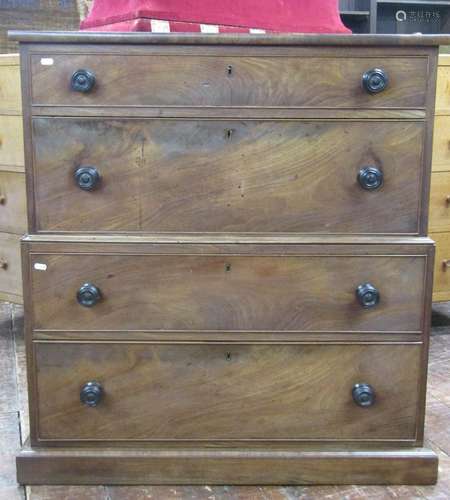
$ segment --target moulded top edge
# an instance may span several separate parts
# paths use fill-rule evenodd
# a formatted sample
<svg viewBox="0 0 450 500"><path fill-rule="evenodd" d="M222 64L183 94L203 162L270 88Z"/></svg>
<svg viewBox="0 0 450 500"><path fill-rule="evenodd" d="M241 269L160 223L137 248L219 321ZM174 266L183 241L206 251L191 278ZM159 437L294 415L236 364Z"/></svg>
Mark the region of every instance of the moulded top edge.
<svg viewBox="0 0 450 500"><path fill-rule="evenodd" d="M143 32L94 32L72 31L16 31L8 31L9 40L31 43L78 43L101 44L171 44L212 45L250 45L275 46L279 45L288 46L349 46L427 46L450 45L450 35L443 35L402 34L398 35L374 34L288 34L284 33L276 34L208 34L186 33L168 33L164 34Z"/></svg>

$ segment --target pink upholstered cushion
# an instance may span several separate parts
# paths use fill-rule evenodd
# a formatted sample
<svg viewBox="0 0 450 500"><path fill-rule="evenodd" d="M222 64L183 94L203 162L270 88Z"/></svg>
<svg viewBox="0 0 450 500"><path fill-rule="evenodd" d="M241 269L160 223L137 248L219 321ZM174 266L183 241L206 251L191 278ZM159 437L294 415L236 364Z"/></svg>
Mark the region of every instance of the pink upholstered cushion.
<svg viewBox="0 0 450 500"><path fill-rule="evenodd" d="M224 2L217 0L120 0L112 2L108 0L95 0L89 16L81 23L81 29L106 31L165 31L248 32L251 28L272 32L311 33L346 33L350 31L342 24L338 10L338 0L228 0ZM153 29L159 25L160 29ZM206 24L210 27L201 27Z"/></svg>

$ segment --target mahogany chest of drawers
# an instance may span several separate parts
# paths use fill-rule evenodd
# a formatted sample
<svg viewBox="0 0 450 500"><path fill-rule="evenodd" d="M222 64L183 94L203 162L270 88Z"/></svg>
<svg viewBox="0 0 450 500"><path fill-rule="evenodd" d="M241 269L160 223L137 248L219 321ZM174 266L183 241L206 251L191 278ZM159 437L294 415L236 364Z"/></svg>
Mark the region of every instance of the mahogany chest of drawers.
<svg viewBox="0 0 450 500"><path fill-rule="evenodd" d="M66 33L14 33L21 47L29 232L22 244L31 419L30 442L18 457L18 480L27 483L281 483L433 483L437 478L437 456L423 446L427 361L434 248L426 236L437 54L441 38L425 36L233 36Z"/></svg>

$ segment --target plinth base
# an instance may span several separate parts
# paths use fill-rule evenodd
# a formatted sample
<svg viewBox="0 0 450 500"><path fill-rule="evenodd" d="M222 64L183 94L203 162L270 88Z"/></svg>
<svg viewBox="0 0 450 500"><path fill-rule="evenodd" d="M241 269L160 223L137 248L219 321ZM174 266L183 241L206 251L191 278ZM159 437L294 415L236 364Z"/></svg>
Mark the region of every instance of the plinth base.
<svg viewBox="0 0 450 500"><path fill-rule="evenodd" d="M435 453L425 448L375 450L327 449L323 446L317 448L276 450L234 449L203 449L89 448L32 448L25 446L17 457L17 477L20 484L120 484L124 485L139 484L241 484L246 485L281 484L285 485L304 484L434 484L437 479L438 460Z"/></svg>

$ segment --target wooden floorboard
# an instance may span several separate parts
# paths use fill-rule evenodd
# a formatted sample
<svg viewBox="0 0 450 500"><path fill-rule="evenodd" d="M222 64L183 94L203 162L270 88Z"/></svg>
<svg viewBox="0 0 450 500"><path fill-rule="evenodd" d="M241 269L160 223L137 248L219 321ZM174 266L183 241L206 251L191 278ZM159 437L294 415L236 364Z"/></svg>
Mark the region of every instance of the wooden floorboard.
<svg viewBox="0 0 450 500"><path fill-rule="evenodd" d="M28 422L24 344L23 339L23 312L20 306L0 302L0 383L2 388L0 392L0 500L30 499L35 500L179 500L286 500L309 499L345 500L368 499L432 499L441 500L450 499L450 303L436 305L433 318L436 322L431 342L426 424L426 444L438 453L440 459L438 484L431 486L301 486L297 487L209 486L71 486L35 486L23 488L16 485L14 456L28 433Z"/></svg>

